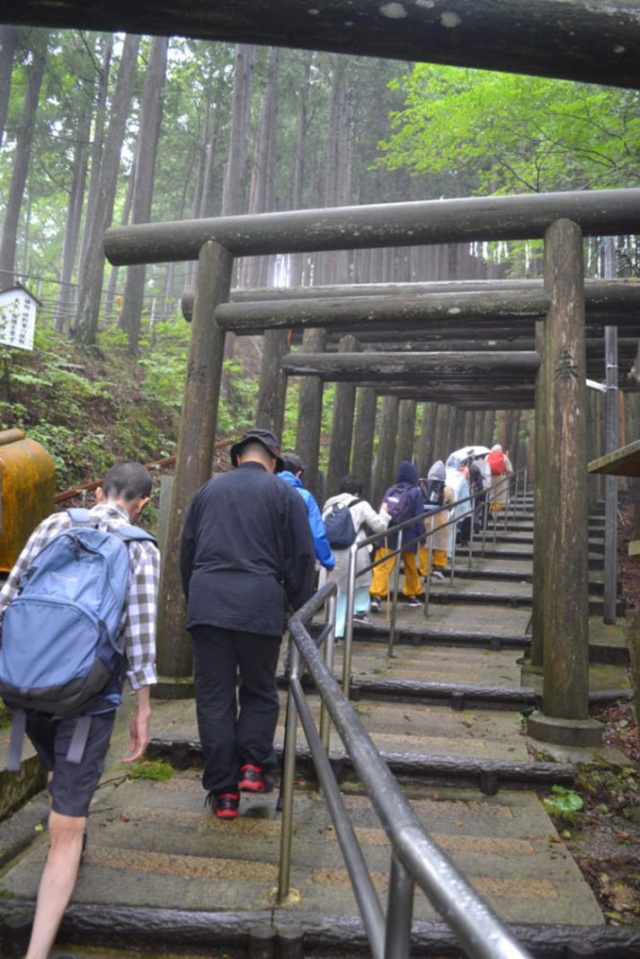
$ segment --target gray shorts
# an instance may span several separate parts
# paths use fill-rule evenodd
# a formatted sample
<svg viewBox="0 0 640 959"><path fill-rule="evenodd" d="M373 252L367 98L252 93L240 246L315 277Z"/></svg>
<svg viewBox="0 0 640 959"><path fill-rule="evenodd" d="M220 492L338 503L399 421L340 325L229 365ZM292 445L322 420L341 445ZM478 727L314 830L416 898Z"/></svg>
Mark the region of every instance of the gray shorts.
<svg viewBox="0 0 640 959"><path fill-rule="evenodd" d="M56 718L37 713L28 713L26 731L45 769L52 774L48 787L52 802L52 809L59 814L74 817L86 817L93 796L104 768L106 755L115 720L115 710L91 716L91 724L82 760L79 764L67 761L67 754L76 723L76 718Z"/></svg>

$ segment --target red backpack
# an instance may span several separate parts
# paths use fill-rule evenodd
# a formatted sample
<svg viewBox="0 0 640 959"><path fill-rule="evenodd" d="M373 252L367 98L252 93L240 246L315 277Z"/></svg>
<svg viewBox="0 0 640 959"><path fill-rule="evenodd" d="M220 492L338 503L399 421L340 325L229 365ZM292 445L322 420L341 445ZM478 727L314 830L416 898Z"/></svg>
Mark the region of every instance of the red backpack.
<svg viewBox="0 0 640 959"><path fill-rule="evenodd" d="M497 450L493 450L487 456L487 461L489 465L491 473L494 475L502 475L505 471L505 457L503 452Z"/></svg>

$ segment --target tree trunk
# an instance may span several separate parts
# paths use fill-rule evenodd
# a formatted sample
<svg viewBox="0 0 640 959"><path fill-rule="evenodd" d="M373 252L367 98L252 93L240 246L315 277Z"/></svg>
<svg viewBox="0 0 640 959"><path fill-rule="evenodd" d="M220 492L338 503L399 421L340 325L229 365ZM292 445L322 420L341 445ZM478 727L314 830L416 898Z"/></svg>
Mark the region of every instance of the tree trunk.
<svg viewBox="0 0 640 959"><path fill-rule="evenodd" d="M277 160L276 149L276 140L278 117L278 86L280 55L280 49L270 48L268 57L266 83L262 101L261 116L255 143L248 203L248 213L268 212L275 209L275 196L274 179ZM263 288L270 285L269 280L270 265L274 262L274 256L249 257L243 261L239 286L248 288L257 287Z"/></svg>
<svg viewBox="0 0 640 959"><path fill-rule="evenodd" d="M94 222L87 250L85 265L81 278L77 319L78 323L78 338L85 346L96 345L105 260L103 248L104 234L112 219L122 146L136 77L137 61L140 40L139 36L128 34L125 38L101 167Z"/></svg>
<svg viewBox="0 0 640 959"><path fill-rule="evenodd" d="M344 57L336 56L334 60L334 66L331 111L326 163L325 206L341 206L347 203L350 193L350 173L348 127L348 87L347 62ZM348 251L339 250L320 254L318 258L320 283L347 282L349 278L349 266Z"/></svg>
<svg viewBox="0 0 640 959"><path fill-rule="evenodd" d="M91 148L89 185L88 190L86 210L84 218L82 242L80 254L78 272L81 277L84 273L84 266L86 259L88 246L93 233L94 224L100 185L100 176L105 134L108 92L114 41L113 36L107 35L104 39L105 43L102 54L102 62L97 78L95 114L93 124L94 134Z"/></svg>
<svg viewBox="0 0 640 959"><path fill-rule="evenodd" d="M0 248L0 277L4 287L13 285L16 260L18 225L24 196L34 134L39 96L45 69L47 50L48 32L36 31L33 35L32 51L33 57L29 73L15 151L11 181L7 198Z"/></svg>
<svg viewBox="0 0 640 959"><path fill-rule="evenodd" d="M132 222L137 223L150 221L155 165L162 116L162 93L166 75L167 56L169 40L165 37L154 37L151 45L141 107L141 122L137 144L136 171L132 204ZM142 312L144 296L145 267L141 265L128 268L125 286L123 310L120 317L119 326L128 333L129 351L132 356L138 356Z"/></svg>
<svg viewBox="0 0 640 959"><path fill-rule="evenodd" d="M78 247L83 204L87 177L87 158L92 118L92 100L87 96L77 123L71 169L72 178L67 213L59 291L54 316L54 328L62 332L69 324L75 309L75 292L71 284Z"/></svg>
<svg viewBox="0 0 640 959"><path fill-rule="evenodd" d="M250 111L257 48L253 45L237 45L234 69L234 85L230 142L224 180L221 216L243 213L245 190Z"/></svg>
<svg viewBox="0 0 640 959"><path fill-rule="evenodd" d="M290 209L301 209L303 204L303 184L305 180L305 153L308 119L308 108L309 90L312 61L314 54L310 52L306 54L301 85L298 96L299 106L295 151L291 181L291 188L288 205ZM290 259L290 280L292 287L301 285L303 277L303 254L293 254Z"/></svg>
<svg viewBox="0 0 640 959"><path fill-rule="evenodd" d="M250 111L257 49L255 45L245 45L239 44L236 48L232 105L231 132L223 185L221 216L237 214L244 212L247 162L250 122ZM233 355L236 335L226 334L224 359L229 360ZM223 372L223 391L226 397L229 390L228 376ZM237 261L235 267L237 272Z"/></svg>
<svg viewBox="0 0 640 959"><path fill-rule="evenodd" d="M1 148L6 123L11 85L11 78L14 55L19 36L19 28L11 25L1 25L0 30L0 146Z"/></svg>

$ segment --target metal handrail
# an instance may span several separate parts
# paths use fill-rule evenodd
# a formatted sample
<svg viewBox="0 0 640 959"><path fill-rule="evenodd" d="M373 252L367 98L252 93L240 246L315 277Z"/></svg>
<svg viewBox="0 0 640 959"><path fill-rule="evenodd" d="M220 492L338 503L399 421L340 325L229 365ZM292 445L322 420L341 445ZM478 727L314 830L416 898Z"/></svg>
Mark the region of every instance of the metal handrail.
<svg viewBox="0 0 640 959"><path fill-rule="evenodd" d="M335 583L328 583L288 621L291 644L289 691L283 776L283 809L278 899L284 903L289 895L293 822L293 791L296 750L297 720L299 716L311 752L322 793L327 802L374 959L409 959L414 890L417 884L450 927L470 959L531 959L530 953L523 949L447 857L432 840L404 796L399 786L345 695L325 663L307 629L314 615L336 591ZM330 762L312 717L301 682L301 662L313 679L315 691L320 697L377 814L391 845L390 875L386 914L382 908ZM330 628L327 635L331 647L332 637Z"/></svg>

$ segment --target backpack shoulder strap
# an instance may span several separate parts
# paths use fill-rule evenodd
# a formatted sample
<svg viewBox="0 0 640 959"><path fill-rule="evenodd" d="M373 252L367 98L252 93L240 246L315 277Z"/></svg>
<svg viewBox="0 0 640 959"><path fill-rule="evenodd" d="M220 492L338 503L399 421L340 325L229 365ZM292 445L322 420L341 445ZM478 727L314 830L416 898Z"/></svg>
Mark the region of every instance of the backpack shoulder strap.
<svg viewBox="0 0 640 959"><path fill-rule="evenodd" d="M26 726L26 712L22 709L16 709L13 714L9 746L7 755L6 766L6 771L16 772L20 770Z"/></svg>
<svg viewBox="0 0 640 959"><path fill-rule="evenodd" d="M67 509L66 511L74 525L90 525L92 522L92 518L89 509L81 507L72 508Z"/></svg>
<svg viewBox="0 0 640 959"><path fill-rule="evenodd" d="M149 532L139 527L127 524L119 526L116 531L115 529L116 534L126 541L149 541L155 544L157 544L156 538Z"/></svg>
<svg viewBox="0 0 640 959"><path fill-rule="evenodd" d="M134 526L130 524L122 524L116 528L112 528L109 532L113 532L125 541L137 540L138 541L149 541L156 544L156 538L150 533L140 527ZM98 521L92 517L89 509L79 507L77 508L68 508L67 512L71 519L74 525L98 525Z"/></svg>
<svg viewBox="0 0 640 959"><path fill-rule="evenodd" d="M361 500L355 497L352 501L346 504L347 508L350 509L355 505L357 505Z"/></svg>

